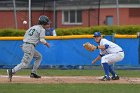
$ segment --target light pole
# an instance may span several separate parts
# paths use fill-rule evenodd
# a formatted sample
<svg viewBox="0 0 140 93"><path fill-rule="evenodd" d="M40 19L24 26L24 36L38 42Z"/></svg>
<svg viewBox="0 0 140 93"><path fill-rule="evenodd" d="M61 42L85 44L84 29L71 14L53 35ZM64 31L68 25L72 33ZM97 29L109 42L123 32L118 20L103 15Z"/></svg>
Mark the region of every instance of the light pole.
<svg viewBox="0 0 140 93"><path fill-rule="evenodd" d="M54 0L54 12L53 16L54 24L54 28L56 28L56 1Z"/></svg>
<svg viewBox="0 0 140 93"><path fill-rule="evenodd" d="M16 7L15 0L13 0L14 13L14 18L16 30L18 29L17 17L16 12Z"/></svg>
<svg viewBox="0 0 140 93"><path fill-rule="evenodd" d="M117 12L116 10L117 18L117 25L119 26L120 25L120 21L119 12L119 2L120 1L116 0L116 6Z"/></svg>
<svg viewBox="0 0 140 93"><path fill-rule="evenodd" d="M29 0L29 11L28 9L29 15L29 21L28 19L29 23L28 21L29 25L29 29L31 26L31 0Z"/></svg>
<svg viewBox="0 0 140 93"><path fill-rule="evenodd" d="M98 2L98 27L100 24L100 0Z"/></svg>

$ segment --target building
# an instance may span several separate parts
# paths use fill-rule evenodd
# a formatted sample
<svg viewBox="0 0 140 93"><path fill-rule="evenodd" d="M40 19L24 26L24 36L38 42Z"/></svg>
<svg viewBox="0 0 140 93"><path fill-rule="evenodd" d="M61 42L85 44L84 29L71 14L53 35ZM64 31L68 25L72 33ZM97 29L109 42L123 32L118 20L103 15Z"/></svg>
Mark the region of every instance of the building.
<svg viewBox="0 0 140 93"><path fill-rule="evenodd" d="M46 15L51 19L52 23L53 26L58 28L77 27L87 27L99 25L139 25L140 23L140 0L37 0L31 0L31 25L35 25L37 22L39 16L42 15ZM29 0L15 0L15 7L14 6L13 2L14 0L0 0L0 5L1 3L0 10L0 18L1 22L0 24L0 28L14 28L16 27L16 23L14 22L17 22L17 27L19 29L26 29L28 28L29 16L29 4ZM27 21L27 24L23 24L23 21ZM118 5L117 2L117 1L118 1Z"/></svg>

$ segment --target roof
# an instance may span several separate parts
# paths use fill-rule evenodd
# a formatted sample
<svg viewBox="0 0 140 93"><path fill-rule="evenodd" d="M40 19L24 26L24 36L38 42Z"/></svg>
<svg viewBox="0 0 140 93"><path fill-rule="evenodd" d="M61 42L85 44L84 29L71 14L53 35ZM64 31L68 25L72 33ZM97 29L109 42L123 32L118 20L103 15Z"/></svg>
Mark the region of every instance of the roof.
<svg viewBox="0 0 140 93"><path fill-rule="evenodd" d="M57 8L71 7L75 6L73 7L86 7L84 6L88 7L95 6L93 7L98 7L99 3L99 1L100 1L100 4L101 6L106 5L114 5L116 4L116 0L36 0L31 0L31 4L32 8L39 7L37 8L42 8L46 7L44 8L48 9L46 8L53 9L54 5L54 1L55 1L56 7ZM140 4L140 0L118 0L120 5L122 4L125 5L135 5ZM27 9L29 0L15 0L17 9L19 7L26 7ZM3 7L13 7L13 0L0 0L0 4L1 4L0 8Z"/></svg>

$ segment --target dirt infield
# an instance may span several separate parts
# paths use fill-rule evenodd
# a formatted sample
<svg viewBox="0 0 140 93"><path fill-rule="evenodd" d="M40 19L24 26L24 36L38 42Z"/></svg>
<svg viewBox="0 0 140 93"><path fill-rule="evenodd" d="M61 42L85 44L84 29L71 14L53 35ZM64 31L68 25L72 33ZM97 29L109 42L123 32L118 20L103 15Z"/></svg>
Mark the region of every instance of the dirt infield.
<svg viewBox="0 0 140 93"><path fill-rule="evenodd" d="M9 82L8 77L4 75L0 75L0 83L35 83L40 84L45 83L49 84L54 83L56 84L63 83L61 84L66 83L111 83L126 84L140 84L140 78L121 77L120 80L115 80L105 81L101 81L98 79L102 77L90 76L43 76L42 78L38 79L31 78L28 76L13 76L12 82Z"/></svg>

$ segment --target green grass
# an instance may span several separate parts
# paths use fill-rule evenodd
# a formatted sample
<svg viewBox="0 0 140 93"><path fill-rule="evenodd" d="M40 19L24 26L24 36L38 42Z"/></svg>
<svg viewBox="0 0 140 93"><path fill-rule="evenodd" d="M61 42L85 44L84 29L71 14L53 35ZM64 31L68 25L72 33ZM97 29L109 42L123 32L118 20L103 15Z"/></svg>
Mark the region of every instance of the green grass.
<svg viewBox="0 0 140 93"><path fill-rule="evenodd" d="M38 72L40 75L47 76L100 76L104 75L104 74L103 70L51 70L43 69L39 69ZM120 76L127 77L140 77L140 70L116 70L116 71ZM30 69L22 69L22 70L16 73L16 75L29 75L31 71ZM6 74L6 69L1 69L0 71L0 75L6 75L7 73Z"/></svg>
<svg viewBox="0 0 140 93"><path fill-rule="evenodd" d="M135 85L131 84L0 84L0 93L139 93L140 89L140 85L136 84Z"/></svg>
<svg viewBox="0 0 140 93"><path fill-rule="evenodd" d="M30 84L12 83L2 84L4 83L0 84L0 93L140 93L140 84ZM103 70L51 70L41 69L43 70L38 70L38 73L44 76L99 76L104 75ZM120 76L127 77L140 77L140 71L138 70L116 70L119 74ZM24 69L16 73L18 75L29 75L31 70L29 69ZM0 71L0 75L6 75L6 69L1 69Z"/></svg>

